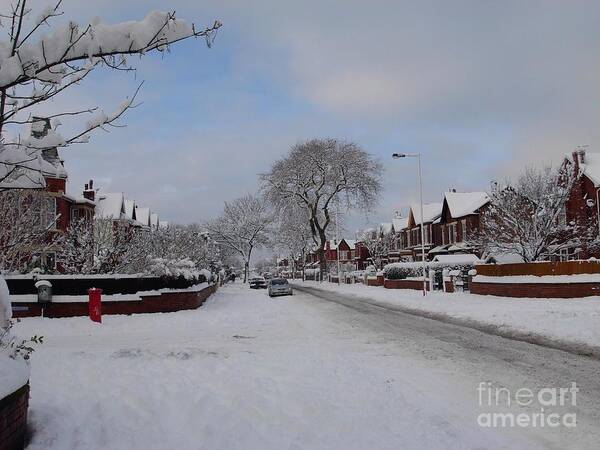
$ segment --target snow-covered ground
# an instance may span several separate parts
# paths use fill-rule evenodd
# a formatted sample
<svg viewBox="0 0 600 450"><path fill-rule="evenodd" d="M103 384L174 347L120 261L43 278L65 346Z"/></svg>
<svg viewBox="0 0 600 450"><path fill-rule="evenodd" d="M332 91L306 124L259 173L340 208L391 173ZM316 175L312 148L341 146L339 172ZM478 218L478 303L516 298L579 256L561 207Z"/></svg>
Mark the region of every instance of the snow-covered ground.
<svg viewBox="0 0 600 450"><path fill-rule="evenodd" d="M430 293L424 298L421 291L396 289L388 289L360 284L338 284L326 282L321 283L308 281L298 283L309 286L359 297L372 299L384 303L404 307L412 310L444 314L450 317L470 320L499 327L508 335L512 331L520 334L525 333L534 334L561 341L587 345L600 348L600 297L589 297L577 299L526 299L475 295L461 292L451 293L436 292Z"/></svg>
<svg viewBox="0 0 600 450"><path fill-rule="evenodd" d="M510 375L519 365L507 371L490 368L491 375L465 368L486 358L475 357L470 361L454 361L447 356L458 346L440 341L423 351L422 344L409 345L410 337L395 336L386 326L347 308L296 292L295 296L270 299L264 291L255 291L239 284L222 288L199 310L164 314L104 317L102 324L94 324L86 318L51 319L27 318L15 326L15 333L23 337L41 333L46 341L32 356L30 418L34 433L29 449L245 449L398 449L547 448L550 430L480 428L476 422L476 383L498 374ZM554 437L568 436L564 430L554 430Z"/></svg>

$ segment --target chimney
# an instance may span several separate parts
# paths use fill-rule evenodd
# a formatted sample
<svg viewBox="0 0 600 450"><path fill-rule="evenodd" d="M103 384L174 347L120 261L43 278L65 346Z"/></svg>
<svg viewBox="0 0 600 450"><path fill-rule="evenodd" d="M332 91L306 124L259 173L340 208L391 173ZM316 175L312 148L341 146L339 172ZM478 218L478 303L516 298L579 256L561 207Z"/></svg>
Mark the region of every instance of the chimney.
<svg viewBox="0 0 600 450"><path fill-rule="evenodd" d="M456 189L454 188L450 188L449 187L448 192L452 193L456 193Z"/></svg>
<svg viewBox="0 0 600 450"><path fill-rule="evenodd" d="M394 215L396 219L400 219L402 218L402 214L400 210L396 210L394 213Z"/></svg>
<svg viewBox="0 0 600 450"><path fill-rule="evenodd" d="M34 116L33 115L31 125L31 136L37 139L39 139L47 135L48 131L51 127L49 118Z"/></svg>
<svg viewBox="0 0 600 450"><path fill-rule="evenodd" d="M585 164L585 158L586 152L584 147L578 147L577 152L577 153L579 157L579 164Z"/></svg>
<svg viewBox="0 0 600 450"><path fill-rule="evenodd" d="M83 197L93 202L95 202L95 192L93 188L93 180L90 180L89 183L85 183L85 188L83 192Z"/></svg>

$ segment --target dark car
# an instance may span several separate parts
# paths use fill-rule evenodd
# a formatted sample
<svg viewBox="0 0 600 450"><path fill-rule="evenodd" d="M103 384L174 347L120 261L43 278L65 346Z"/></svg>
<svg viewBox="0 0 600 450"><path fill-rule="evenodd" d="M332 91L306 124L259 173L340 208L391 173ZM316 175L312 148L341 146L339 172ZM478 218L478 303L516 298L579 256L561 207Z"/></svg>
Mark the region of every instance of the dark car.
<svg viewBox="0 0 600 450"><path fill-rule="evenodd" d="M267 283L264 277L254 277L249 279L249 285L251 289L266 289L267 287Z"/></svg>

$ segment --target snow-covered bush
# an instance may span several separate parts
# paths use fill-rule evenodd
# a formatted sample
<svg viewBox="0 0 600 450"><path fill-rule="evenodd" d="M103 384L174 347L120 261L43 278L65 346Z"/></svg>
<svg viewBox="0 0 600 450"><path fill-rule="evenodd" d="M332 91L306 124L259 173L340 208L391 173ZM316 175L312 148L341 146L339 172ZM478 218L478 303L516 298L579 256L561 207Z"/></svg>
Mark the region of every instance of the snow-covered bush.
<svg viewBox="0 0 600 450"><path fill-rule="evenodd" d="M198 279L202 276L201 271L197 269L195 263L189 259L173 259L155 258L150 260L148 270L151 274L163 277L172 278L184 278L187 280L191 280Z"/></svg>
<svg viewBox="0 0 600 450"><path fill-rule="evenodd" d="M410 263L392 263L385 266L383 272L384 278L392 280L403 279L415 277L421 277L423 273L423 265L419 262L414 262ZM436 270L441 270L445 269L452 270L458 270L462 272L466 272L473 268L474 264L472 263L458 263L436 262L427 262L425 265L427 271L431 269Z"/></svg>

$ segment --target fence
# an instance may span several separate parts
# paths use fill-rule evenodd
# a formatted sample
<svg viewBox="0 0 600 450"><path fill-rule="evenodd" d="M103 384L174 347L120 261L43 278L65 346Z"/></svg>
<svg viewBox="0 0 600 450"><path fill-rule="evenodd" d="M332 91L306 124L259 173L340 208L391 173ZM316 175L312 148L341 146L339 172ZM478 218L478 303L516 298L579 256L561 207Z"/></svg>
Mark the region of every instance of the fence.
<svg viewBox="0 0 600 450"><path fill-rule="evenodd" d="M578 260L579 261L549 262L522 263L504 264L484 264L475 266L478 275L493 276L508 276L531 275L537 276L558 275L593 274L600 273L600 261Z"/></svg>

